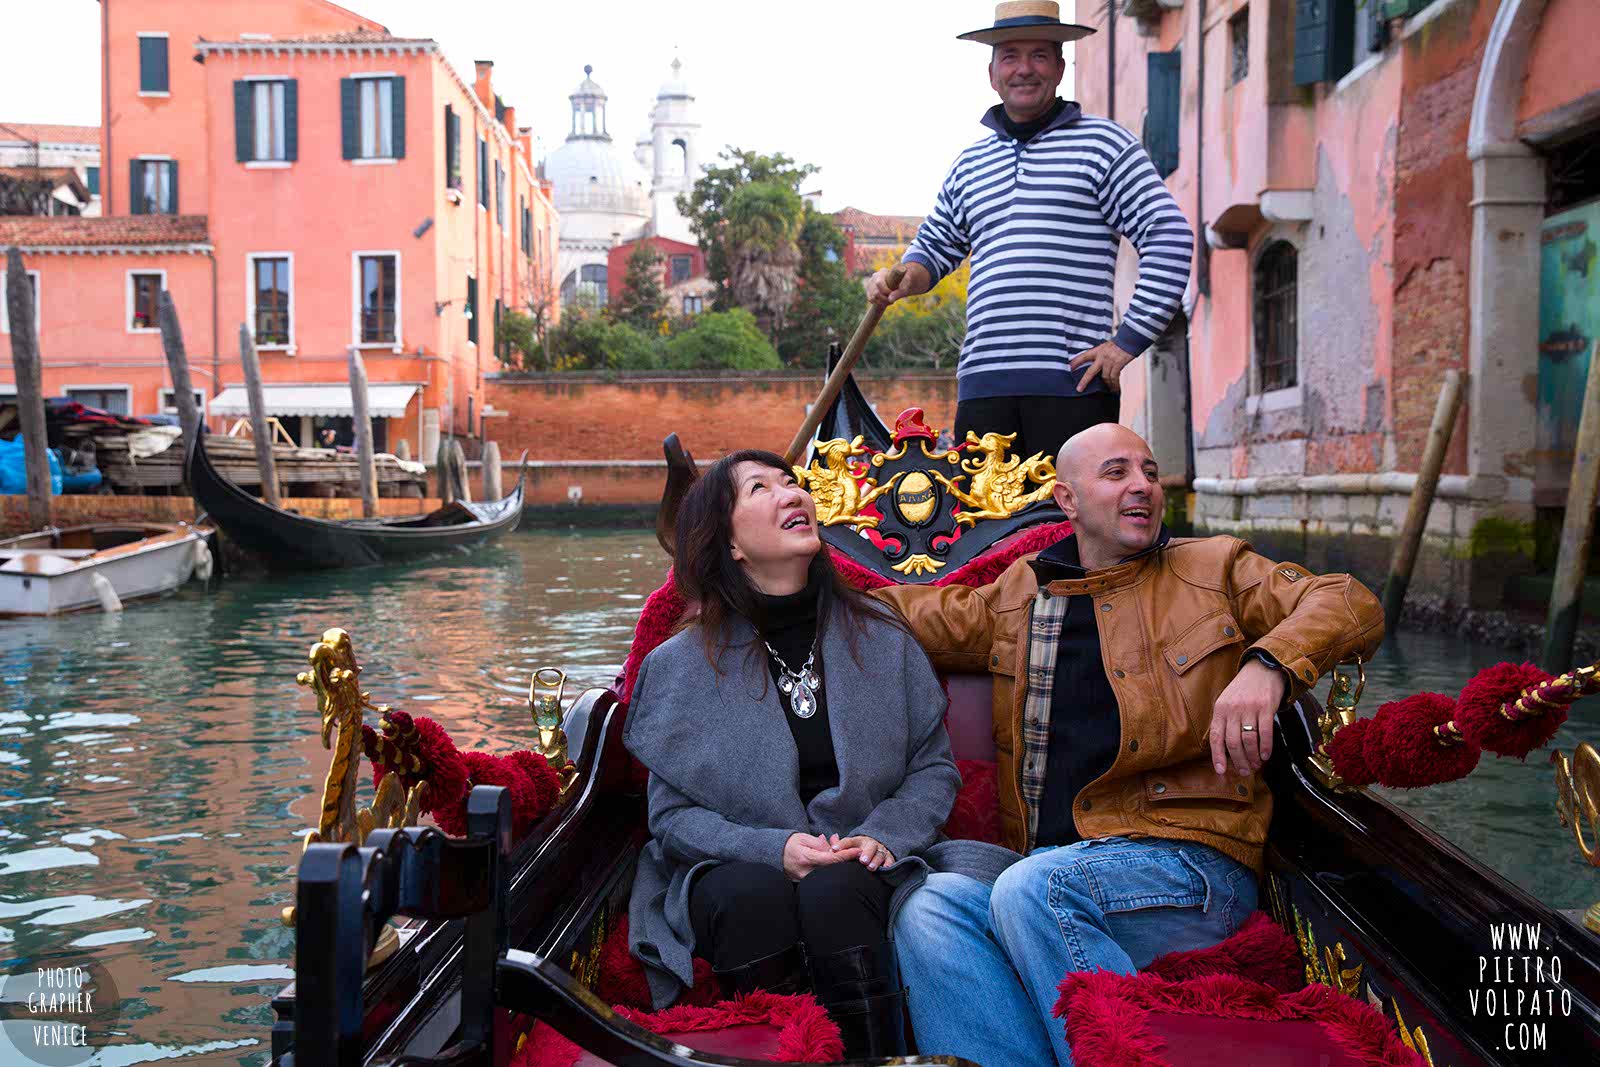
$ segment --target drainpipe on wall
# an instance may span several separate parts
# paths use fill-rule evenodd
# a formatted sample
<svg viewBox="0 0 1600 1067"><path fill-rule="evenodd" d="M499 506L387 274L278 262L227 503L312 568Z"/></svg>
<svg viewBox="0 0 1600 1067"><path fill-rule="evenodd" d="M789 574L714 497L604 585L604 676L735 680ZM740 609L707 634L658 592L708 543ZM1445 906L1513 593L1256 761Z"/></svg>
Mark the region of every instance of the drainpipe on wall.
<svg viewBox="0 0 1600 1067"><path fill-rule="evenodd" d="M102 124L104 143L104 152L101 169L102 215L109 216L115 214L112 191L115 183L111 170L112 139L110 107L110 86L109 61L110 47L105 43L109 41L109 0L101 0L102 14Z"/></svg>
<svg viewBox="0 0 1600 1067"><path fill-rule="evenodd" d="M1195 181L1196 209L1195 215L1196 239L1196 287L1200 296L1209 298L1211 291L1210 266L1210 246L1206 236L1207 228L1203 206L1204 167L1205 77L1205 38L1206 0L1197 0L1197 36L1196 59L1197 63Z"/></svg>

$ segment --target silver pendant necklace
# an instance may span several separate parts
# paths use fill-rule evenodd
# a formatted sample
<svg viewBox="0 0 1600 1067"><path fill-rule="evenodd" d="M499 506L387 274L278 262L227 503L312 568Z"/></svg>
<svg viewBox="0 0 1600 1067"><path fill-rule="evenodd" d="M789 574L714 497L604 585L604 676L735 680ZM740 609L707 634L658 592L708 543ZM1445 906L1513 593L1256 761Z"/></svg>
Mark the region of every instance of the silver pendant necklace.
<svg viewBox="0 0 1600 1067"><path fill-rule="evenodd" d="M762 641L781 670L777 684L780 693L788 700L789 708L798 718L809 719L816 713L817 707L816 695L821 686L821 680L815 669L816 644L815 637L808 658L798 672L791 670L783 659L768 642Z"/></svg>

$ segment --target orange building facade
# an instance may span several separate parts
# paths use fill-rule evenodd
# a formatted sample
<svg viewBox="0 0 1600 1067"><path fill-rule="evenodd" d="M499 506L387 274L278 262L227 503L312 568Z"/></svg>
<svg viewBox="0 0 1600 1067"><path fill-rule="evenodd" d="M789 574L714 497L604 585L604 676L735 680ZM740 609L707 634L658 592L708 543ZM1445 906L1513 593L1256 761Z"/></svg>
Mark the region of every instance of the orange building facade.
<svg viewBox="0 0 1600 1067"><path fill-rule="evenodd" d="M1150 435L1164 470L1193 475L1195 520L1202 531L1234 533L1313 566L1351 567L1380 582L1415 481L1446 370L1463 371L1468 385L1429 522L1419 581L1457 603L1499 603L1507 576L1526 566L1539 510L1562 507L1571 456L1540 437L1551 407L1543 381L1552 368L1540 332L1542 251L1558 218L1600 205L1600 109L1600 68L1579 52L1600 30L1600 8L1590 0L1128 0L1112 27L1096 9L1096 34L1075 44L1075 95L1089 114L1108 115L1140 135L1201 239L1183 312L1166 338L1124 372L1122 420ZM1131 293L1137 259L1125 245L1118 273L1119 296Z"/></svg>
<svg viewBox="0 0 1600 1067"><path fill-rule="evenodd" d="M555 305L556 216L549 186L534 175L531 134L495 94L489 61L463 79L431 39L398 39L370 20L320 0L222 0L200 6L166 0L104 0L103 219L0 219L0 244L19 244L38 283L44 391L139 415L170 408L169 379L152 311L159 288L170 289L180 314L194 383L217 430L244 413L239 327L248 328L260 357L269 410L304 444L324 425L348 440L348 351L361 351L374 392L380 447L406 439L427 458L440 434L476 434L484 413L484 375L498 370L504 312ZM0 336L0 356L9 356L9 337Z"/></svg>

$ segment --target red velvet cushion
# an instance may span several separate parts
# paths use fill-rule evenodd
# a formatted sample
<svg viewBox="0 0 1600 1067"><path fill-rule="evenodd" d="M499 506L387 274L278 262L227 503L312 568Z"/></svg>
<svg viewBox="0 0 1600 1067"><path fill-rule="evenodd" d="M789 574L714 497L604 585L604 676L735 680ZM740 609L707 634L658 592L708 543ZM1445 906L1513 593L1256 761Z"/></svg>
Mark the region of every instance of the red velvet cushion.
<svg viewBox="0 0 1600 1067"><path fill-rule="evenodd" d="M947 837L1000 844L1000 819L998 801L996 766L993 762L973 760L956 760L963 783L943 830Z"/></svg>

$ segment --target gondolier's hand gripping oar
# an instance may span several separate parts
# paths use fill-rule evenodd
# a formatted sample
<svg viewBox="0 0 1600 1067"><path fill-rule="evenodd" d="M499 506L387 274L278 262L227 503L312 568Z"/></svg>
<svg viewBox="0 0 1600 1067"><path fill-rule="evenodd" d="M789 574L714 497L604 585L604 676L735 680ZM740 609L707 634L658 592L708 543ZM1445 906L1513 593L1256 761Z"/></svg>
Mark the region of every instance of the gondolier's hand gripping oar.
<svg viewBox="0 0 1600 1067"><path fill-rule="evenodd" d="M803 457L807 445L823 417L837 397L884 312L884 308L869 303L866 312L848 344L839 362L827 378L802 425L785 453L785 461L792 466ZM905 267L899 264L889 273L888 282L891 290L899 287L905 273Z"/></svg>

